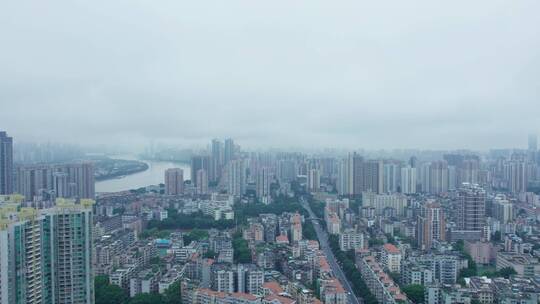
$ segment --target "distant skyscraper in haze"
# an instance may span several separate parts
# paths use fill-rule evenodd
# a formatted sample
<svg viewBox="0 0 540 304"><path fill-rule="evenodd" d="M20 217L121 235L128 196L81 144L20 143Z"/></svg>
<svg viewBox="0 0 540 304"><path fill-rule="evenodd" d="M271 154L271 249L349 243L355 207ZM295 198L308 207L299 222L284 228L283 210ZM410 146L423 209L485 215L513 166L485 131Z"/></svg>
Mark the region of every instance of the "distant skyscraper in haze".
<svg viewBox="0 0 540 304"><path fill-rule="evenodd" d="M354 153L351 158L349 154L348 165L353 167L349 169L349 184L349 194L356 195L361 195L362 192L365 191L365 184L364 177L365 179L364 168L364 161L363 157Z"/></svg>
<svg viewBox="0 0 540 304"><path fill-rule="evenodd" d="M210 156L204 155L196 155L191 157L191 181L192 185L197 186L197 172L202 169L207 171L207 173L210 169Z"/></svg>
<svg viewBox="0 0 540 304"><path fill-rule="evenodd" d="M264 197L266 197L270 195L270 172L269 168L265 167L263 167L258 170L257 174L256 187L256 195L259 200Z"/></svg>
<svg viewBox="0 0 540 304"><path fill-rule="evenodd" d="M213 182L218 182L221 177L222 172L223 168L224 158L223 143L217 139L213 139L211 145L211 155L209 176L209 180Z"/></svg>
<svg viewBox="0 0 540 304"><path fill-rule="evenodd" d="M14 191L14 184L13 171L14 173L13 164L13 139L7 136L7 133L4 131L0 131L0 194L12 194Z"/></svg>
<svg viewBox="0 0 540 304"><path fill-rule="evenodd" d="M277 177L280 183L289 183L296 179L297 174L297 170L295 161L293 160L280 160L277 164Z"/></svg>
<svg viewBox="0 0 540 304"><path fill-rule="evenodd" d="M369 191L377 193L383 193L384 189L384 170L383 161L379 160L364 160L364 158L356 153L352 153L346 158L341 161L338 166L337 189L339 195L358 196L362 195L362 192Z"/></svg>
<svg viewBox="0 0 540 304"><path fill-rule="evenodd" d="M232 160L228 163L227 168L227 173L228 193L236 197L240 197L245 194L246 186L246 172L244 160L240 159L236 160Z"/></svg>
<svg viewBox="0 0 540 304"><path fill-rule="evenodd" d="M208 194L208 178L207 171L203 169L199 169L201 170L198 170L196 176L197 182L196 184L197 194L201 195L204 194Z"/></svg>
<svg viewBox="0 0 540 304"><path fill-rule="evenodd" d="M94 166L92 163L85 162L81 163L54 165L43 165L21 166L17 168L17 193L21 194L28 200L33 200L34 197L41 196L46 193L54 191L57 197L71 198L94 199L95 195L95 187Z"/></svg>
<svg viewBox="0 0 540 304"><path fill-rule="evenodd" d="M384 171L383 178L384 176L383 187L383 192L386 193L393 193L397 192L398 187L398 183L400 176L400 166L395 162L389 162L384 164Z"/></svg>
<svg viewBox="0 0 540 304"><path fill-rule="evenodd" d="M320 170L316 169L311 169L308 171L307 182L307 187L308 191L313 192L319 192L320 190L320 178L321 178L320 174Z"/></svg>
<svg viewBox="0 0 540 304"><path fill-rule="evenodd" d="M224 164L228 164L231 161L235 159L235 145L233 139L229 139L226 139L224 145Z"/></svg>
<svg viewBox="0 0 540 304"><path fill-rule="evenodd" d="M418 161L417 157L413 156L411 156L408 163L410 167L415 168L419 167L418 166Z"/></svg>
<svg viewBox="0 0 540 304"><path fill-rule="evenodd" d="M527 169L528 165L525 161L521 160L513 160L504 164L504 177L508 184L508 190L513 193L523 193L527 191L528 181Z"/></svg>
<svg viewBox="0 0 540 304"><path fill-rule="evenodd" d="M383 160L370 160L365 162L363 171L364 191L371 191L379 194L383 193Z"/></svg>
<svg viewBox="0 0 540 304"><path fill-rule="evenodd" d="M485 219L486 215L485 209L486 197L486 193L484 189L477 185L473 184L466 184L468 183L462 185L459 191L458 212L457 225L459 230L470 232L474 232L481 236L486 223Z"/></svg>
<svg viewBox="0 0 540 304"><path fill-rule="evenodd" d="M408 194L415 194L416 192L417 178L416 171L418 169L409 166L401 168L401 179L400 183L401 187L401 193Z"/></svg>
<svg viewBox="0 0 540 304"><path fill-rule="evenodd" d="M448 192L448 166L446 161L436 161L432 162L429 168L429 180L430 184L429 191L432 194L439 194Z"/></svg>
<svg viewBox="0 0 540 304"><path fill-rule="evenodd" d="M183 177L184 171L179 168L170 168L165 171L165 191L166 195L178 195L183 194L184 190L184 181Z"/></svg>
<svg viewBox="0 0 540 304"><path fill-rule="evenodd" d="M475 184L479 183L479 176L480 164L479 160L475 159L464 159L459 167L458 174L458 185L465 183L470 183Z"/></svg>
<svg viewBox="0 0 540 304"><path fill-rule="evenodd" d="M528 147L529 151L536 152L538 149L537 135L535 134L530 134L528 138Z"/></svg>
<svg viewBox="0 0 540 304"><path fill-rule="evenodd" d="M63 172L54 172L53 175L53 189L55 193L56 196L60 198L68 198L71 196L71 192L72 192L69 185L69 176L67 173Z"/></svg>
<svg viewBox="0 0 540 304"><path fill-rule="evenodd" d="M353 195L354 191L354 155L350 154L346 158L342 159L338 164L337 189L339 195L347 195L345 196Z"/></svg>

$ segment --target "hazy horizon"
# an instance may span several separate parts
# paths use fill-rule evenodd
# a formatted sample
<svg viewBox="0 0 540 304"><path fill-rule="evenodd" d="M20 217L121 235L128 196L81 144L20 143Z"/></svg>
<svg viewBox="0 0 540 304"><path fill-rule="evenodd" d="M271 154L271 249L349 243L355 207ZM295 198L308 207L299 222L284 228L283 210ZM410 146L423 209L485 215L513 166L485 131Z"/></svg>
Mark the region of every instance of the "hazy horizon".
<svg viewBox="0 0 540 304"><path fill-rule="evenodd" d="M3 41L0 53L0 130L5 130L18 142L60 142L91 146L102 145L141 149L152 141L160 144L204 148L212 138L233 138L244 147L367 149L486 150L492 148L526 148L528 133L540 133L540 19L536 17L540 7L539 1L455 1L447 3L414 0L406 2L328 1L283 1L259 2L234 0L225 2L188 1L74 1L60 0L55 2L7 1L0 12L0 35Z"/></svg>

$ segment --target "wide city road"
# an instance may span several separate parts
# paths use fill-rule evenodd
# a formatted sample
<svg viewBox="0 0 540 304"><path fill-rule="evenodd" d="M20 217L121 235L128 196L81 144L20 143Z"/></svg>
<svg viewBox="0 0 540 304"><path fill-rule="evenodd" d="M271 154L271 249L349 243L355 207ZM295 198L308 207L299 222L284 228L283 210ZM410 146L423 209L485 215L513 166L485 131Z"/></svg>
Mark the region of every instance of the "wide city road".
<svg viewBox="0 0 540 304"><path fill-rule="evenodd" d="M318 221L316 216L309 205L310 204L305 201L302 197L300 201L302 205L308 212L319 240L320 245L321 249L325 254L327 258L329 264L334 274L339 280L347 293L348 303L355 304L362 304L362 299L359 300L355 294L348 279L346 277L342 269L338 264L334 255L330 247L328 240L328 235L326 231L322 228Z"/></svg>

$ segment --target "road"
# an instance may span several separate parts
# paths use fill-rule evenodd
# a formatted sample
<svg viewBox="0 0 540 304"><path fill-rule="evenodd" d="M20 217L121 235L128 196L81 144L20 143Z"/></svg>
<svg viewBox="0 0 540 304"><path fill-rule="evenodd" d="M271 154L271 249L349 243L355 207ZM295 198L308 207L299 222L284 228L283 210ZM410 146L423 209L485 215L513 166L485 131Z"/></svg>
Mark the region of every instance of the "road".
<svg viewBox="0 0 540 304"><path fill-rule="evenodd" d="M359 304L363 303L362 299L359 300L355 294L350 283L346 277L342 269L338 264L334 255L330 247L328 240L328 236L327 232L323 229L316 219L316 216L307 202L302 198L301 201L302 206L307 210L311 219L320 244L321 249L326 256L329 264L335 276L339 280L346 291L348 299L348 303L355 304Z"/></svg>

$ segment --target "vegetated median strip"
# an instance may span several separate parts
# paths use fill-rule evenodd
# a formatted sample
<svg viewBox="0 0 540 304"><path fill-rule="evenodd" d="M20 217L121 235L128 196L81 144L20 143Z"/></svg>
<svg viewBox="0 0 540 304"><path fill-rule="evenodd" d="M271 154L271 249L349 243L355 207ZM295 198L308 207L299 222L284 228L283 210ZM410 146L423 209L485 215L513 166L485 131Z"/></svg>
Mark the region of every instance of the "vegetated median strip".
<svg viewBox="0 0 540 304"><path fill-rule="evenodd" d="M374 304L379 303L375 297L368 288L359 270L357 269L353 258L352 262L350 257L344 252L339 248L339 242L336 235L331 235L329 238L330 247L334 255L341 264L341 267L345 274L348 280L352 283L355 294L359 297L363 298L363 304ZM353 254L355 253L351 251Z"/></svg>

